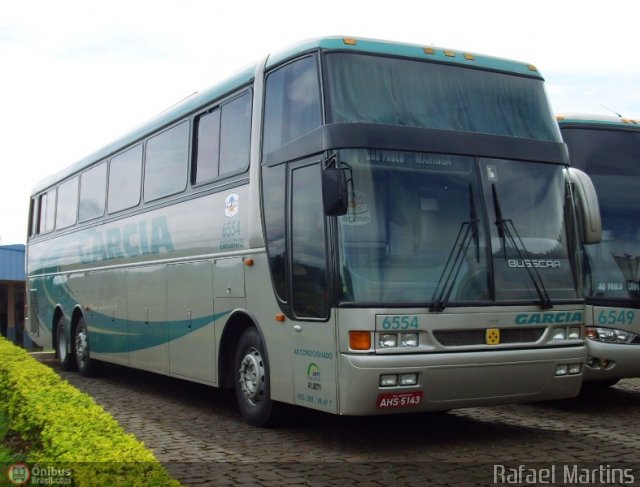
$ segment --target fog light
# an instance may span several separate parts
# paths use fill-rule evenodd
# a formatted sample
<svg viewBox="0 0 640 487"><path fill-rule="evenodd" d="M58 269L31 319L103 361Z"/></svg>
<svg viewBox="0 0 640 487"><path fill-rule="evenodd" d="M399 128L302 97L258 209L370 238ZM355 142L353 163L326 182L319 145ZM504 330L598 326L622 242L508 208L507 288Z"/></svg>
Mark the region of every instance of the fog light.
<svg viewBox="0 0 640 487"><path fill-rule="evenodd" d="M414 373L410 374L403 374L399 375L399 385L402 386L413 386L417 384L417 377L418 375Z"/></svg>
<svg viewBox="0 0 640 487"><path fill-rule="evenodd" d="M562 328L557 328L553 330L552 340L565 340L566 338L566 329Z"/></svg>
<svg viewBox="0 0 640 487"><path fill-rule="evenodd" d="M581 337L581 333L580 328L570 327L568 330L568 338L571 339L580 339Z"/></svg>
<svg viewBox="0 0 640 487"><path fill-rule="evenodd" d="M579 375L581 372L581 364L579 363L577 364L570 364L568 370L568 374L571 375Z"/></svg>
<svg viewBox="0 0 640 487"><path fill-rule="evenodd" d="M398 384L398 375L392 374L385 374L380 376L380 387L390 387L397 386Z"/></svg>
<svg viewBox="0 0 640 487"><path fill-rule="evenodd" d="M568 374L568 365L557 365L555 371L555 375L558 376L564 376Z"/></svg>
<svg viewBox="0 0 640 487"><path fill-rule="evenodd" d="M417 347L418 345L418 335L417 333L413 333L411 334L401 334L400 337L400 346L403 347Z"/></svg>
<svg viewBox="0 0 640 487"><path fill-rule="evenodd" d="M379 336L379 338L378 343L380 348L388 348L397 347L397 335L395 334L384 334Z"/></svg>

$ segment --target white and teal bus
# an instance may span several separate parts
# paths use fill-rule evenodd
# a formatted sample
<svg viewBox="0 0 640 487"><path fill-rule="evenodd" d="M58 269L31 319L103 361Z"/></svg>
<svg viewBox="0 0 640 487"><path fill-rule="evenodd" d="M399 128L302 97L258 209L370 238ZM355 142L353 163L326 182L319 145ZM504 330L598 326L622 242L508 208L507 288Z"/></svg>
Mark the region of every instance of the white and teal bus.
<svg viewBox="0 0 640 487"><path fill-rule="evenodd" d="M640 190L640 121L610 116L582 114L557 116L563 138L569 149L571 164L589 175L597 191L602 223L602 240L599 244L587 246L585 257L585 284L588 359L584 379L592 385L611 386L623 378L640 376Z"/></svg>
<svg viewBox="0 0 640 487"><path fill-rule="evenodd" d="M580 294L579 240L570 181L584 182L583 201L595 198L583 173L569 171L567 151L549 107L541 76L534 66L501 59L422 46L346 38L322 38L274 54L225 83L191 97L94 154L36 185L32 193L28 248L29 329L36 343L54 348L63 367L90 374L98 361L111 362L235 390L241 412L251 425L268 425L287 402L345 416L438 410L575 396L581 387L586 350L583 334L584 304ZM587 206L580 218L596 221ZM597 228L585 238L596 240Z"/></svg>

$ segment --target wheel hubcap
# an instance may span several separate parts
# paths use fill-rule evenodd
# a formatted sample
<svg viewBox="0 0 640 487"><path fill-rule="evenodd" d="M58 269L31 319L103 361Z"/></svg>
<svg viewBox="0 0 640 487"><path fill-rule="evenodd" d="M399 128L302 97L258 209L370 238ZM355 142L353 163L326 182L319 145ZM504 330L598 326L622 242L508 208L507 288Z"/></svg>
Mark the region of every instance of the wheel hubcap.
<svg viewBox="0 0 640 487"><path fill-rule="evenodd" d="M239 380L242 392L245 398L253 405L257 405L260 401L261 397L264 392L264 363L258 350L252 347L247 353L240 363L239 374Z"/></svg>

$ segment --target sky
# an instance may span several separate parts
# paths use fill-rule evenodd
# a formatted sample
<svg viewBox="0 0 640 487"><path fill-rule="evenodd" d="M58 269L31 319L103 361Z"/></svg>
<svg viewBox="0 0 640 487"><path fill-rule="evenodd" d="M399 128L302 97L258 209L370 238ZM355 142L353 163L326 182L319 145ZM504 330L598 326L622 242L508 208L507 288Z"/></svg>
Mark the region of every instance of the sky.
<svg viewBox="0 0 640 487"><path fill-rule="evenodd" d="M303 39L331 35L381 39L454 49L518 60L536 65L546 80L546 87L554 113L585 112L640 117L640 59L636 48L640 30L637 18L637 0L480 0L426 0L382 2L378 0L273 0L224 2L220 0L80 0L0 0L0 244L26 243L29 194L37 182L101 148L134 127L195 92L211 86L272 53Z"/></svg>

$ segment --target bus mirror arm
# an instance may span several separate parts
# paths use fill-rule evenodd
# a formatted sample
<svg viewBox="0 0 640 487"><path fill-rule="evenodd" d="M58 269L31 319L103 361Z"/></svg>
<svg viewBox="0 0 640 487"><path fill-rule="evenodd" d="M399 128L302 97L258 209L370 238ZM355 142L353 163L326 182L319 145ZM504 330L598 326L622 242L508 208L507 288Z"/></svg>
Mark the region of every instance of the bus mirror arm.
<svg viewBox="0 0 640 487"><path fill-rule="evenodd" d="M323 170L322 185L322 191L325 214L328 216L341 216L346 214L348 209L348 187L347 168L329 167Z"/></svg>
<svg viewBox="0 0 640 487"><path fill-rule="evenodd" d="M583 244L595 244L601 242L602 225L597 195L593 183L587 174L580 170L573 167L569 169L569 173L576 200L576 209L579 213L579 217L583 223L581 231L581 236Z"/></svg>

